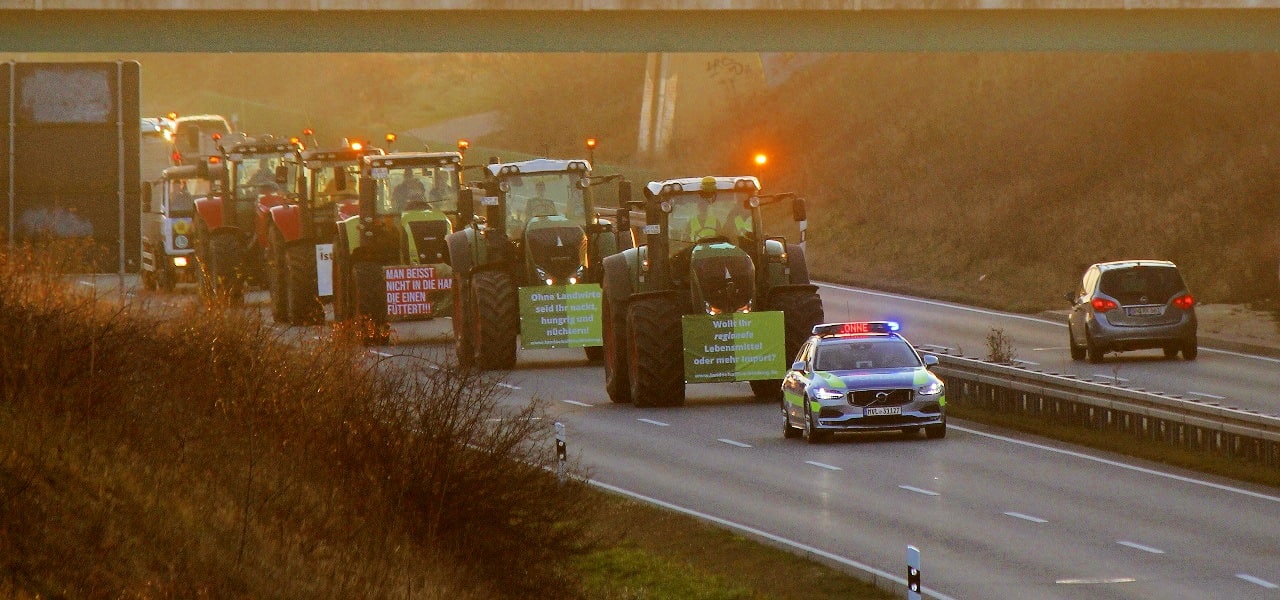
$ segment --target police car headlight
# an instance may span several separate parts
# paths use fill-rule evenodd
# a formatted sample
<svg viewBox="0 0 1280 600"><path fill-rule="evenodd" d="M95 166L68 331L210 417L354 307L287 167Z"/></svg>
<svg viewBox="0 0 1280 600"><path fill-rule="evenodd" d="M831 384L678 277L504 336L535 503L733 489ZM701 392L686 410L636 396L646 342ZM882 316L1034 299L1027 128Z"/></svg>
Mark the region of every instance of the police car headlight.
<svg viewBox="0 0 1280 600"><path fill-rule="evenodd" d="M187 236L183 235L176 235L173 241L176 248L180 249L184 249L188 248L189 244L189 240Z"/></svg>
<svg viewBox="0 0 1280 600"><path fill-rule="evenodd" d="M844 397L844 391L836 390L818 387L811 390L813 397L818 400L836 400Z"/></svg>
<svg viewBox="0 0 1280 600"><path fill-rule="evenodd" d="M942 393L944 389L943 382L935 381L917 388L917 393L921 395L928 396L937 395Z"/></svg>

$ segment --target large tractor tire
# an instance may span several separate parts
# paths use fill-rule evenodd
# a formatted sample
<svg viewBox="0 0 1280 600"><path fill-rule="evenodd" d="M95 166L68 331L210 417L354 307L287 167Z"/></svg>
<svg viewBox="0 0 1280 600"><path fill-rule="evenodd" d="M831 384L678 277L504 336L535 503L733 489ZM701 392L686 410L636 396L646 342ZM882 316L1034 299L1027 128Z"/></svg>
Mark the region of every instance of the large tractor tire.
<svg viewBox="0 0 1280 600"><path fill-rule="evenodd" d="M193 238L194 254L193 254L195 274L198 290L198 298L201 303L207 305L212 303L214 294L213 282L215 278L211 270L210 251L210 233L206 223L197 215L193 220L194 234Z"/></svg>
<svg viewBox="0 0 1280 600"><path fill-rule="evenodd" d="M626 303L631 293L628 266L623 256L615 255L604 259L604 271L602 307L603 344L602 349L606 391L611 401L615 403L631 403L631 392L628 377L627 316Z"/></svg>
<svg viewBox="0 0 1280 600"><path fill-rule="evenodd" d="M175 290L177 277L172 264L166 263L157 265L156 278L156 283L159 290L166 293L171 293Z"/></svg>
<svg viewBox="0 0 1280 600"><path fill-rule="evenodd" d="M241 306L244 302L243 282L240 271L241 263L244 257L243 243L238 234L230 231L212 233L210 241L209 252L209 263L214 295L220 299L224 299L232 306Z"/></svg>
<svg viewBox="0 0 1280 600"><path fill-rule="evenodd" d="M276 227L271 226L268 237L269 245L267 252L267 272L271 314L273 319L277 323L287 323L292 324L288 314L288 301L287 292L282 284L286 276L285 249L286 243L282 234Z"/></svg>
<svg viewBox="0 0 1280 600"><path fill-rule="evenodd" d="M315 245L306 240L285 246L284 259L285 266L282 291L287 300L286 313L291 324L298 325L316 325L323 324L325 319L324 309L318 295L318 281L315 251Z"/></svg>
<svg viewBox="0 0 1280 600"><path fill-rule="evenodd" d="M805 340L811 335L813 326L824 321L824 313L820 296L809 289L775 289L769 297L769 310L782 311L784 315L784 369L788 369ZM782 379L751 381L751 388L756 398L761 401L778 402L782 399L781 385Z"/></svg>
<svg viewBox="0 0 1280 600"><path fill-rule="evenodd" d="M673 298L664 294L630 300L627 306L627 332L628 376L632 401L637 407L682 406L685 400L684 359L681 336L672 333L681 331L681 312Z"/></svg>
<svg viewBox="0 0 1280 600"><path fill-rule="evenodd" d="M385 298L385 283L383 267L377 263L365 261L356 261L351 264L352 292L353 307L351 317L367 317L370 330L364 334L364 343L374 345L386 345L390 338L390 327L387 320Z"/></svg>
<svg viewBox="0 0 1280 600"><path fill-rule="evenodd" d="M516 362L519 327L519 312L516 286L509 273L496 270L475 272L471 279L471 303L473 311L470 317L476 333L474 338L477 367L487 370L504 370L513 368Z"/></svg>
<svg viewBox="0 0 1280 600"><path fill-rule="evenodd" d="M455 351L459 367L466 369L473 368L476 362L475 349L475 327L472 321L475 310L471 304L470 287L469 280L454 273L452 286L453 300L453 313L452 322L455 340Z"/></svg>

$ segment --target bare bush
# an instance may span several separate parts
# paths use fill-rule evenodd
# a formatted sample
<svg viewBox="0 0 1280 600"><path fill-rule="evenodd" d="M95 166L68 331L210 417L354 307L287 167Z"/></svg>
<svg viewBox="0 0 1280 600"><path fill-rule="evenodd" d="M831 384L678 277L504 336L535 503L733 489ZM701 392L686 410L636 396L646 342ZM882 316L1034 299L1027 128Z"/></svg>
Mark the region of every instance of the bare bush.
<svg viewBox="0 0 1280 600"><path fill-rule="evenodd" d="M0 560L0 587L16 594L94 597L468 598L573 596L567 562L586 548L584 529L591 512L579 474L562 486L547 468L556 460L540 403L510 403L483 374L431 369L408 357L372 361L360 345L360 333L338 329L323 341L289 338L251 311L191 305L157 316L139 304L78 295L37 252L22 256L0 254Z"/></svg>

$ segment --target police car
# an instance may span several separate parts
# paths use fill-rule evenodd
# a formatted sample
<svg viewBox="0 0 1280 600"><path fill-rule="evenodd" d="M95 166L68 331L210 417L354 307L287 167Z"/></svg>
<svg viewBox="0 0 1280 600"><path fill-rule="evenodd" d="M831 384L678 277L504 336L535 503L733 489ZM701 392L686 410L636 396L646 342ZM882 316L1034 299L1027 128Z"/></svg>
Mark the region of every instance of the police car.
<svg viewBox="0 0 1280 600"><path fill-rule="evenodd" d="M943 438L946 432L944 383L928 369L938 361L935 356L922 356L898 333L899 325L891 320L821 324L813 327L811 336L804 342L783 382L782 412L784 438L804 437L812 444L822 441L839 431L872 431L899 430L909 435L917 435L922 428L930 439Z"/></svg>

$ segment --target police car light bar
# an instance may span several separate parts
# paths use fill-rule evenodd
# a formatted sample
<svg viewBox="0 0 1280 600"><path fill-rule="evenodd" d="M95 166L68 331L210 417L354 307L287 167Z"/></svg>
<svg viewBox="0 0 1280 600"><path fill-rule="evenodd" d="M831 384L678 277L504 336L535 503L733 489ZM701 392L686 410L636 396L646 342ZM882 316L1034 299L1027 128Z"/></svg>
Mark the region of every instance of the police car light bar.
<svg viewBox="0 0 1280 600"><path fill-rule="evenodd" d="M901 328L897 322L889 321L866 321L862 322L831 323L815 325L812 330L813 335L844 335L878 333L884 334L896 332Z"/></svg>

